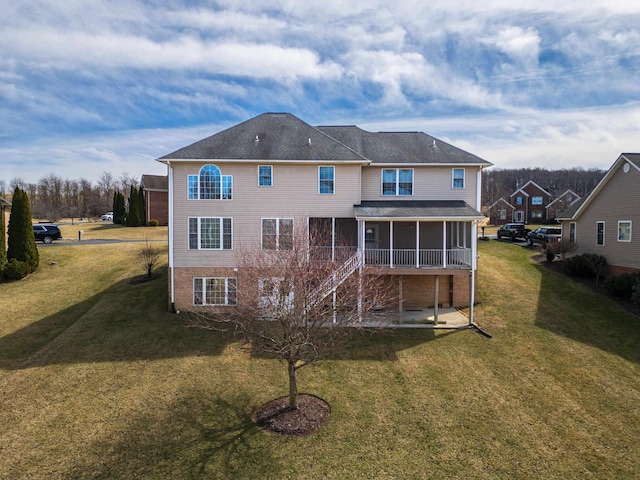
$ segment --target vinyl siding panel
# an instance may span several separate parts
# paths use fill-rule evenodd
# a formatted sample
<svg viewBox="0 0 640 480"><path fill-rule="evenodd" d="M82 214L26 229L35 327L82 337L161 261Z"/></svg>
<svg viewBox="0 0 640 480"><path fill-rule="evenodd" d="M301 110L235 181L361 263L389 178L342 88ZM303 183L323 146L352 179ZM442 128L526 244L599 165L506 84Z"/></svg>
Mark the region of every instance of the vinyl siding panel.
<svg viewBox="0 0 640 480"><path fill-rule="evenodd" d="M203 163L174 164L174 266L179 267L195 267L210 264L224 267L235 265L235 251L216 251L188 250L188 217L233 217L233 248L260 246L261 237L261 218L293 218L302 223L308 216L325 217L354 217L353 205L360 203L360 165L335 165L335 195L318 194L318 164L273 164L273 187L258 187L258 165L264 165L269 163L216 163L223 175L233 175L233 200L188 200L187 195L187 176L197 174ZM334 165L329 162L321 165Z"/></svg>
<svg viewBox="0 0 640 480"><path fill-rule="evenodd" d="M400 165L394 168L414 168L414 196L382 196L381 187L382 169L395 167L363 166L362 177L362 200L366 201L385 200L406 200L410 199L417 200L463 200L472 207L477 208L477 167L465 167L465 188L452 188L452 167L428 166L406 167Z"/></svg>
<svg viewBox="0 0 640 480"><path fill-rule="evenodd" d="M606 257L610 265L620 266L640 269L640 173L633 166L627 174L623 172L623 161L617 170L594 198L577 220L576 227L578 253L588 252L601 254ZM618 221L632 221L632 242L618 242ZM597 246L597 221L605 221L605 246ZM567 230L569 222L563 222Z"/></svg>

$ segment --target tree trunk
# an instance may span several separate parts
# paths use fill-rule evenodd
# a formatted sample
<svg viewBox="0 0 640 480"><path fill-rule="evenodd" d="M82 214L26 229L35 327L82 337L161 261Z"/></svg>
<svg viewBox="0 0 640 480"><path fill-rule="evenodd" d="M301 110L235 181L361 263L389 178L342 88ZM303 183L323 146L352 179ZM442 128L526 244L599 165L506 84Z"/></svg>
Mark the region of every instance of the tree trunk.
<svg viewBox="0 0 640 480"><path fill-rule="evenodd" d="M298 400L297 381L296 374L297 376L297 371L295 367L295 360L288 360L289 387L289 402L291 410L298 410Z"/></svg>

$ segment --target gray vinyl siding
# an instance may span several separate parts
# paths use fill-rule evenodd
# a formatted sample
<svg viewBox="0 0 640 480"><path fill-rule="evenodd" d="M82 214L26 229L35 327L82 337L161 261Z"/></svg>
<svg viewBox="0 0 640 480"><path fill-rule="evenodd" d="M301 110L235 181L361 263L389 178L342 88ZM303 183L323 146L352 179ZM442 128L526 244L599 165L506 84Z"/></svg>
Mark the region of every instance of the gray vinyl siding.
<svg viewBox="0 0 640 480"><path fill-rule="evenodd" d="M459 168L465 168L465 185L464 189L452 187L452 166L419 166L407 167L400 165L396 167L385 167L373 166L363 167L362 176L362 201L389 200L397 199L402 200L412 199L417 200L463 200L472 207L477 208L477 167L455 167ZM381 171L387 168L413 168L414 174L414 187L413 196L382 196L381 191Z"/></svg>
<svg viewBox="0 0 640 480"><path fill-rule="evenodd" d="M589 252L604 255L610 265L621 266L640 269L640 173L632 166L627 174L623 172L623 161L617 170L587 206L583 212L576 221L576 237L578 248L577 253ZM632 242L618 242L618 221L632 221ZM597 224L600 220L605 222L605 246L597 246ZM569 222L562 222L568 234Z"/></svg>
<svg viewBox="0 0 640 480"><path fill-rule="evenodd" d="M283 164L273 163L273 187L258 187L258 166L268 162L244 163L233 163L215 162L222 174L233 176L233 200L188 200L187 195L187 175L197 175L204 162L173 164L174 190L173 194L174 210L174 266L179 267L193 267L207 265L234 266L236 262L236 250L244 247L251 248L261 245L261 218L294 218L297 223L294 228L300 228L309 216L318 217L337 217L348 218L354 216L353 206L360 203L360 165L341 165L326 162L320 165L335 165L335 195L318 194L318 164ZM207 217L233 217L233 251L222 251L188 250L188 217Z"/></svg>

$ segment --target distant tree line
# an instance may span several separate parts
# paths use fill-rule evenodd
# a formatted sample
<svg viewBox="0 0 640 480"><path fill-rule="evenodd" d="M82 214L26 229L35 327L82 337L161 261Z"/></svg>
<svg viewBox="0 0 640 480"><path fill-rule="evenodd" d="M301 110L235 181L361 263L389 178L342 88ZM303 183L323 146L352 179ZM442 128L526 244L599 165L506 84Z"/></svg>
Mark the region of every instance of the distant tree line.
<svg viewBox="0 0 640 480"><path fill-rule="evenodd" d="M580 168L553 170L538 168L501 169L491 168L482 171L482 204L487 207L503 197L508 200L510 195L531 180L555 196L562 194L569 189L582 197L590 193L604 176L607 170L597 169L584 169Z"/></svg>
<svg viewBox="0 0 640 480"><path fill-rule="evenodd" d="M12 179L8 184L0 178L0 195L6 195L18 188L27 194L31 202L31 212L34 218L45 219L52 222L65 218L95 217L113 209L114 193L121 193L124 197L128 197L131 187L139 184L139 180L124 172L117 179L110 172L104 172L99 178L96 184L86 179L74 180L64 179L53 173L42 178L36 183L29 183L18 177Z"/></svg>

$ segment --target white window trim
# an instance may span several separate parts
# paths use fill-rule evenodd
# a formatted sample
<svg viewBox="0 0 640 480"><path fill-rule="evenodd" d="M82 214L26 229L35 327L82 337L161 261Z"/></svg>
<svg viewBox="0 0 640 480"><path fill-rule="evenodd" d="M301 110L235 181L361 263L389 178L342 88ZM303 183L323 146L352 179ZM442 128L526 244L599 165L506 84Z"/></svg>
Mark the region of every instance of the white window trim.
<svg viewBox="0 0 640 480"><path fill-rule="evenodd" d="M335 195L336 189L336 169L334 165L319 165L318 168L318 194L321 195ZM333 184L333 188L331 193L320 192L321 188L320 189L321 181L320 174L321 168L327 168L327 167L331 168L333 172L332 180Z"/></svg>
<svg viewBox="0 0 640 480"><path fill-rule="evenodd" d="M276 220L276 247L274 251L280 251L280 220L290 220L292 224L292 238L294 234L294 219L287 217L262 217L260 221L260 231L261 249L264 250L263 239L264 239L263 224L264 220Z"/></svg>
<svg viewBox="0 0 640 480"><path fill-rule="evenodd" d="M415 173L414 168L381 168L380 197L399 197L397 196L406 197L411 197L415 195ZM407 170L411 171L411 195L399 195L400 174L400 170ZM384 172L389 170L395 170L396 173L395 178L395 195L384 195Z"/></svg>
<svg viewBox="0 0 640 480"><path fill-rule="evenodd" d="M632 241L632 221L630 220L621 220L623 221L618 221L618 230L617 237L619 242L621 242L628 243ZM620 226L621 224L625 224L628 223L629 225L629 239L620 239Z"/></svg>
<svg viewBox="0 0 640 480"><path fill-rule="evenodd" d="M570 244L576 244L577 242L577 226L576 222L570 222L569 225L569 235L568 239ZM573 241L571 238L571 229L573 225Z"/></svg>
<svg viewBox="0 0 640 480"><path fill-rule="evenodd" d="M279 293L280 284L285 280L280 277L271 277L269 278L262 278L258 279L258 304L260 308L281 307L278 302L279 298ZM286 310L292 310L294 306L294 292L291 284L289 290L286 300L285 298L285 305L281 306ZM268 280L272 287L272 292L265 292L265 284Z"/></svg>
<svg viewBox="0 0 640 480"><path fill-rule="evenodd" d="M600 247L601 246L605 246L606 242L606 225L605 221L597 221L596 224L596 246ZM602 224L602 244L598 244L598 228L599 224Z"/></svg>
<svg viewBox="0 0 640 480"><path fill-rule="evenodd" d="M452 189L456 189L457 190L466 188L466 168L455 167L453 168L452 169L452 181L451 186L452 184ZM456 181L455 175L455 171L458 170L462 170L462 187L459 187L455 186L455 179Z"/></svg>
<svg viewBox="0 0 640 480"><path fill-rule="evenodd" d="M263 164L265 165L258 165L258 186L262 188L269 188L274 186L274 184L273 165L269 165ZM261 177L260 174L260 168L263 167L268 167L270 170L270 181L271 181L270 185L261 185L260 182Z"/></svg>
<svg viewBox="0 0 640 480"><path fill-rule="evenodd" d="M237 277L193 277L192 282L192 304L195 306L229 306L227 307L237 306ZM225 303L206 303L206 291L205 293L206 280L210 279L224 279L225 283ZM229 279L235 280L236 287L235 303L229 303ZM196 303L195 299L196 281L200 281L202 288L202 303Z"/></svg>
<svg viewBox="0 0 640 480"><path fill-rule="evenodd" d="M217 165L213 164L205 164L200 167L197 174L187 174L187 186L186 190L187 196L187 200L191 201L198 200L228 201L233 200L233 175L223 175L221 169ZM206 165L211 165L217 168L220 172L220 198L206 199L201 199L200 196L200 172ZM189 195L189 180L192 176L196 178L196 198L191 198ZM231 193L230 198L224 198L224 179L229 179L231 183Z"/></svg>
<svg viewBox="0 0 640 480"><path fill-rule="evenodd" d="M233 245L234 241L233 234L233 217L223 217L205 216L207 217L190 216L187 220L187 250L193 251L197 250L214 251L223 251L221 250L229 251L233 250ZM221 224L220 233L220 248L203 248L201 245L201 219L219 219ZM197 225L197 248L195 249L190 248L189 235L190 237L189 225L190 219L194 218L198 220ZM230 228L231 240L231 249L224 249L224 219L229 219L231 224Z"/></svg>

